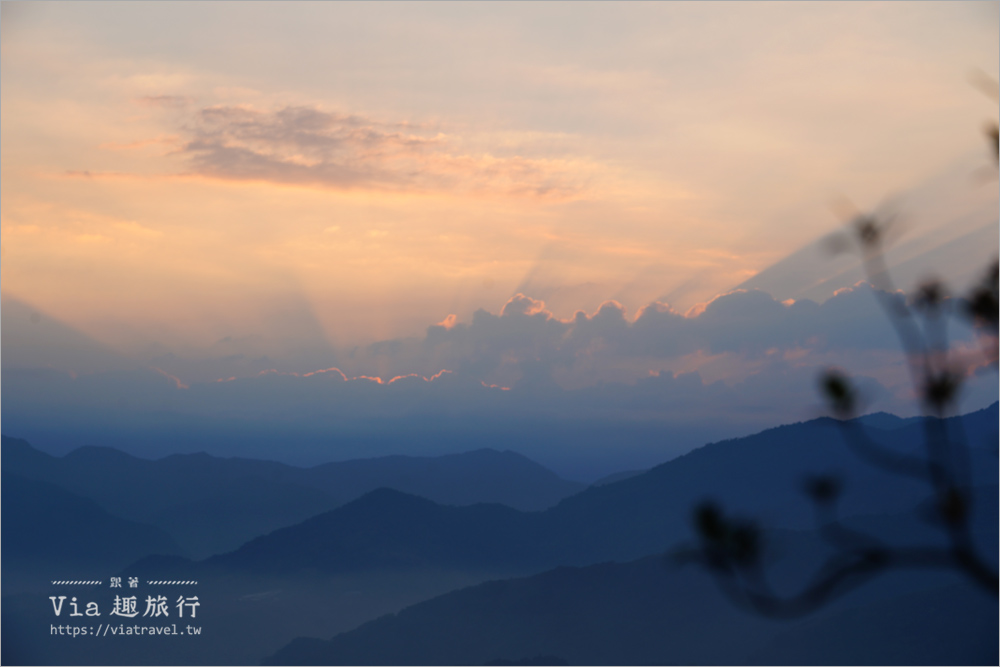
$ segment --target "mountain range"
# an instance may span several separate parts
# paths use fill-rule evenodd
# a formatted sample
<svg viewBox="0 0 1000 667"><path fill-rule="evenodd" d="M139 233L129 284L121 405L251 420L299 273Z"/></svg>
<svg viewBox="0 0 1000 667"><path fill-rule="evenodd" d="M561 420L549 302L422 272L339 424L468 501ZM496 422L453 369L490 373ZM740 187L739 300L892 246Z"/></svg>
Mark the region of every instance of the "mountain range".
<svg viewBox="0 0 1000 667"><path fill-rule="evenodd" d="M90 643L86 653L94 664L145 663L154 644L163 664L275 662L285 664L470 664L613 663L617 664L815 661L821 658L801 636L815 637L815 646L829 646L838 637L868 637L857 646L876 646L878 638L917 632L920 637L987 637L994 653L975 641L967 653L945 641L939 651L919 654L932 661L943 656L993 657L997 645L995 597L981 605L982 591L949 574L894 575L845 599L799 625L770 621L734 608L702 569L665 570L663 555L690 540L692 508L710 498L731 514L753 518L766 529L779 585L793 586L823 559L812 505L803 494L803 481L810 474L832 474L842 481L841 513L854 525L896 544L944 544L939 531L924 520L929 490L923 483L888 473L859 459L846 444L840 423L819 418L705 446L649 470L586 488L545 509L527 511L498 503L447 504L400 489L377 488L345 504L255 536L234 550L193 561L165 543L154 549L156 532L145 532L150 554L113 572L153 579L197 579L214 633L190 642ZM214 478L218 494L233 487L232 510L261 505L297 472L279 464L185 456L150 462L96 448L56 460L14 440L3 440L4 472L21 476L10 488L17 494L34 484L44 494L61 473L78 486L62 494L102 493L106 503L115 495L113 471L145 470L145 485L134 480L118 498L145 499L145 512L174 507L185 494L160 488L155 474L181 469L209 509ZM997 561L997 404L988 409L946 421L944 427L969 442L975 535L986 558ZM35 596L5 597L4 628L22 628L13 638L5 632L5 662L80 662L71 646L52 641L34 626L46 627ZM875 415L859 420L872 439L897 451L919 454L924 446L925 421ZM5 476L4 568L29 526L6 521L8 483ZM865 662L878 653L836 651L842 662ZM894 618L907 630L874 627L864 620ZM238 489L252 493L254 480L262 483L258 499L242 501ZM92 515L112 513L91 498L84 504ZM932 601L952 614L917 613ZM477 456L521 461L513 454L473 452ZM80 480L86 462L104 478ZM226 477L218 472L237 468L254 472ZM296 489L320 490L295 478ZM119 531L136 530L135 524L122 521ZM19 466L8 472L9 451Z"/></svg>
<svg viewBox="0 0 1000 667"><path fill-rule="evenodd" d="M396 456L328 463L310 468L301 468L271 461L215 457L204 454L178 454L155 460L142 459L108 447L82 447L60 458L43 453L21 439L2 438L2 469L30 480L51 484L93 501L112 514L128 520L151 525L173 536L183 552L196 559L232 550L251 539L281 527L290 526L380 488L392 488L452 506L491 502L525 510L543 509L585 488L584 484L561 479L551 471L514 452L485 449L434 457Z"/></svg>
<svg viewBox="0 0 1000 667"><path fill-rule="evenodd" d="M888 575L859 597L839 601L807 619L773 620L738 607L725 598L707 571L673 568L660 556L630 562L559 568L527 578L490 582L449 593L370 622L329 640L297 639L263 662L276 665L621 664L637 665L652 664L995 664L998 657L996 628L1000 617L994 596L945 574ZM793 569L808 537L797 536L794 551L775 566Z"/></svg>
<svg viewBox="0 0 1000 667"><path fill-rule="evenodd" d="M161 569L163 577L186 570L280 573L311 571L341 574L377 569L431 568L472 570L503 569L525 573L562 565L585 565L607 561L626 561L666 550L690 536L691 510L706 498L773 528L807 529L815 526L814 508L805 498L802 481L810 474L831 473L842 479L845 489L840 507L844 516L907 513L928 499L928 488L921 481L884 472L857 458L843 442L840 428L834 420L821 419L768 430L751 437L711 444L625 480L588 488L541 512L524 512L500 505L483 503L464 507L447 506L393 489L379 489L336 509L247 542L237 550L195 563L180 558L150 560L143 565ZM969 447L976 488L997 485L996 453L988 444L996 441L997 405L947 422L949 428L962 430L976 446ZM892 430L867 429L885 447L914 451L923 440L923 425L920 421L900 422ZM992 505L986 502L975 511L991 517Z"/></svg>

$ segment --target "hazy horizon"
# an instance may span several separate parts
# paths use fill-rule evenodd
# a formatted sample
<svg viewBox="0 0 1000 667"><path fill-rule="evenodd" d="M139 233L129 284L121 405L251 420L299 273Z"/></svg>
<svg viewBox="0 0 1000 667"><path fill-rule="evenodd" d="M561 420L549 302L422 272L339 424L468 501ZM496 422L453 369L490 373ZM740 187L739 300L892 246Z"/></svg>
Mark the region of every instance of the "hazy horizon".
<svg viewBox="0 0 1000 667"><path fill-rule="evenodd" d="M896 337L870 292L856 254L824 254L824 240L863 210L896 219L887 259L898 287L909 294L934 275L960 297L998 254L997 179L981 127L998 113L982 82L997 79L997 3L188 4L3 3L2 7L2 311L4 431L61 452L81 444L108 443L148 455L201 448L229 455L277 453L299 463L392 453L428 454L473 449L484 439L581 478L659 462L701 444L823 414L815 377L833 365L859 378L867 410L914 415L919 409ZM997 400L995 372L971 360L960 409L973 411ZM958 355L970 360L980 348L973 329L961 323L948 333Z"/></svg>

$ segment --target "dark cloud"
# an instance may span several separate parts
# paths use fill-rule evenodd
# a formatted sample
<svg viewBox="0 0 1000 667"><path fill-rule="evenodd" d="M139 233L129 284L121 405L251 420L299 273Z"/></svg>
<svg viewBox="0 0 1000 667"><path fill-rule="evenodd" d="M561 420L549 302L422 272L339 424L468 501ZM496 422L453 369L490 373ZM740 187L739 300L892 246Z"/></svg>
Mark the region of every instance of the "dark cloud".
<svg viewBox="0 0 1000 667"><path fill-rule="evenodd" d="M541 302L519 294L504 305L498 316L481 309L474 314L472 323L429 327L424 348L449 351L444 358L457 367L472 368L485 375L498 365L529 361L571 366L586 357L595 355L668 360L699 352L709 354L734 353L750 357L801 348L821 353L849 350L899 350L899 341L872 289L865 284L841 291L821 305L811 301L779 302L760 290L737 291L717 297L695 315L680 314L665 304L655 303L641 310L634 321L629 321L624 308L615 302L607 302L591 315L580 312L566 321L554 317ZM970 329L961 327L951 333L959 340L971 340Z"/></svg>
<svg viewBox="0 0 1000 667"><path fill-rule="evenodd" d="M620 304L609 301L592 314L580 312L570 319L555 318L539 301L518 293L496 314L479 309L469 323L455 322L430 327L422 343L399 348L399 357L381 357L383 367L403 366L426 373L439 367L455 370L488 383L517 388L552 386L579 388L610 382L634 383L652 372L701 368L710 377L733 381L760 373L762 368L784 358L817 371L832 365L888 379L903 362L899 339L879 301L905 298L877 292L865 283L841 291L821 305L808 300L779 302L761 291L736 291L719 297L704 305L701 312L682 314L659 302L646 307L632 320ZM953 321L948 336L954 345L974 348L975 333L958 318ZM798 391L812 392L811 380ZM905 387L894 386L893 391L905 392ZM769 401L767 392L760 393L763 401Z"/></svg>

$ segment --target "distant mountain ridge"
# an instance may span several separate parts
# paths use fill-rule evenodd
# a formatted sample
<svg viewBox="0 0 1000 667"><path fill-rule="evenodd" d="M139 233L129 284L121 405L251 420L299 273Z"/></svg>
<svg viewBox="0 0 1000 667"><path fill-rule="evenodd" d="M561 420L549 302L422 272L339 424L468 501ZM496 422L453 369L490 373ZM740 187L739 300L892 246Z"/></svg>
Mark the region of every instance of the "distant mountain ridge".
<svg viewBox="0 0 1000 667"><path fill-rule="evenodd" d="M744 611L725 598L707 572L696 568L680 570L655 556L632 562L559 568L526 578L490 582L449 593L380 618L327 640L300 637L263 662L270 665L437 665L508 664L544 654L573 665L732 664L996 664L999 612L994 597L943 573L895 576L873 582L871 590L837 602L814 616L800 621L776 621Z"/></svg>
<svg viewBox="0 0 1000 667"><path fill-rule="evenodd" d="M24 441L3 436L1 450L4 470L60 487L93 500L113 514L159 527L174 536L183 548L196 558L229 551L260 535L305 520L378 488L388 487L453 506L492 501L525 510L543 509L586 487L581 483L564 480L540 465L514 452L484 449L435 457L394 456L323 464L312 468L299 468L276 462L247 459L224 459L204 454L178 454L155 460L141 459L108 447L83 447L59 458L38 451Z"/></svg>
<svg viewBox="0 0 1000 667"><path fill-rule="evenodd" d="M608 475L598 479L591 483L591 486L600 486L624 480L644 473L647 470L627 470Z"/></svg>
<svg viewBox="0 0 1000 667"><path fill-rule="evenodd" d="M399 491L382 489L307 521L257 538L235 550L198 564L170 561L170 568L208 567L246 571L291 572L310 568L338 574L381 567L502 568L525 573L559 565L585 565L606 561L627 561L667 549L688 536L692 507L709 497L733 512L761 519L767 526L800 529L814 526L814 511L800 488L806 474L834 472L845 479L846 488L841 506L844 516L909 512L927 499L928 487L910 478L888 474L858 459L843 443L841 430L831 418L774 428L746 438L711 444L636 476L601 486L592 486L545 511L528 513L490 504L451 508ZM996 441L997 405L947 422L954 429L959 418L970 438ZM921 422L871 434L888 446L912 450L924 435ZM977 471L973 483L984 488L998 483L994 452L975 446L971 451Z"/></svg>
<svg viewBox="0 0 1000 667"><path fill-rule="evenodd" d="M13 572L28 573L48 579L91 579L95 572L114 571L149 553L180 554L181 550L171 536L156 527L122 519L108 513L93 501L68 492L54 485L25 478L3 469L2 474L2 504L3 569L5 575ZM5 586L16 585L16 578L5 577Z"/></svg>
<svg viewBox="0 0 1000 667"><path fill-rule="evenodd" d="M207 559L204 563L208 567L257 572L293 571L314 569L333 573L382 569L432 568L473 570L503 568L519 570L543 563L535 548L544 524L537 520L541 513L524 513L500 504L479 504L468 506L444 506L422 498L383 487L342 507L251 541L236 551Z"/></svg>
<svg viewBox="0 0 1000 667"><path fill-rule="evenodd" d="M198 642L163 642L162 664L215 663L238 654L241 665L258 661L299 635L327 638L346 631L334 653L320 653L319 662L487 663L529 663L535 660L646 664L666 661L728 663L744 660L705 633L705 618L739 616L727 603L708 603L696 614L683 601L716 590L711 582L692 579L652 583L647 574L662 567L662 554L689 539L692 507L711 497L732 513L759 519L767 527L794 531L814 527L813 512L800 487L805 473L836 473L845 481L844 515L871 515L884 539L941 538L913 509L928 498L925 485L882 472L857 459L845 444L838 424L829 418L772 428L750 437L712 443L635 476L582 490L546 510L527 512L488 502L454 507L397 490L380 488L337 508L256 537L234 550L198 561L167 555L143 558L118 572L153 579L198 579L199 590L220 614L211 633ZM977 499L975 525L993 530L983 543L996 555L997 404L990 408L946 421L946 429L961 427L970 439ZM757 622L718 626L740 633L739 655L799 655L794 639L761 632ZM41 624L25 621L17 644L4 643L47 664L65 662L73 647L56 647ZM891 418L868 431L885 446L917 452L924 446L921 420L900 424ZM528 579L493 582L488 599L469 591L416 612L384 617L418 601L484 580L535 574ZM127 646L103 642L92 647L94 664L135 664L153 644ZM5 595L5 623L39 617L35 597L13 601ZM90 448L76 455L96 469L125 456ZM469 652L445 655L432 651L442 632L461 635L455 642ZM169 465L190 466L209 472L219 461L204 457L170 457ZM21 446L25 466L49 466L51 457ZM400 650L423 640L423 647L402 658L387 652L398 639ZM552 644L524 641L524 632L561 640ZM707 643L718 651L700 659L690 650ZM345 648L375 647L363 661ZM373 618L377 631L349 632ZM828 627L810 630L823 641L831 635ZM603 633L612 629L624 640L613 644ZM659 640L666 617L674 633ZM672 642L688 651L658 652ZM918 632L927 627L919 614L912 619ZM556 587L536 587L538 581L564 582ZM302 640L326 651L326 642ZM473 625L494 622L495 632ZM989 624L991 616L983 613L977 622ZM912 601L896 609L911 613ZM572 643L583 631L588 641Z"/></svg>

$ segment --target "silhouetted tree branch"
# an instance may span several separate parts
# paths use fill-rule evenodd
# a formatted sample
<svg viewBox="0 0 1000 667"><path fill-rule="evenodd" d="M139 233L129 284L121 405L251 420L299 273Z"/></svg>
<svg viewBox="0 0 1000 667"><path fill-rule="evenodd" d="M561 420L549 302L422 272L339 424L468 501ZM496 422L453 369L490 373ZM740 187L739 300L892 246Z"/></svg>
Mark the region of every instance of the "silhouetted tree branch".
<svg viewBox="0 0 1000 667"><path fill-rule="evenodd" d="M820 377L820 389L838 422L847 446L862 460L886 472L918 479L929 487L932 508L928 517L944 534L946 546L904 547L889 545L876 536L842 525L837 509L842 483L834 476L812 476L805 481L803 491L814 507L818 534L833 551L796 595L780 596L770 587L762 559L763 534L755 522L727 516L715 503L705 502L694 510L694 525L699 545L674 553L682 561L697 561L714 575L722 590L735 602L770 617L793 617L808 613L890 569L947 568L959 572L984 589L998 596L998 573L978 550L971 535L974 504L970 449L959 419L949 431L945 418L954 412L964 379L974 368L962 364L949 349L947 330L949 317L966 317L974 323L985 364L996 367L998 359L1000 262L995 262L963 300L951 298L942 282L932 279L919 286L909 302L894 286L884 259L884 241L893 221L860 214L852 224L851 236L835 238L830 245L840 250L853 244L860 253L865 273L900 342L923 413L924 450L922 454L901 453L883 446L871 438L857 419L858 395L848 376L832 368ZM997 125L993 122L985 129L995 163L998 155Z"/></svg>

